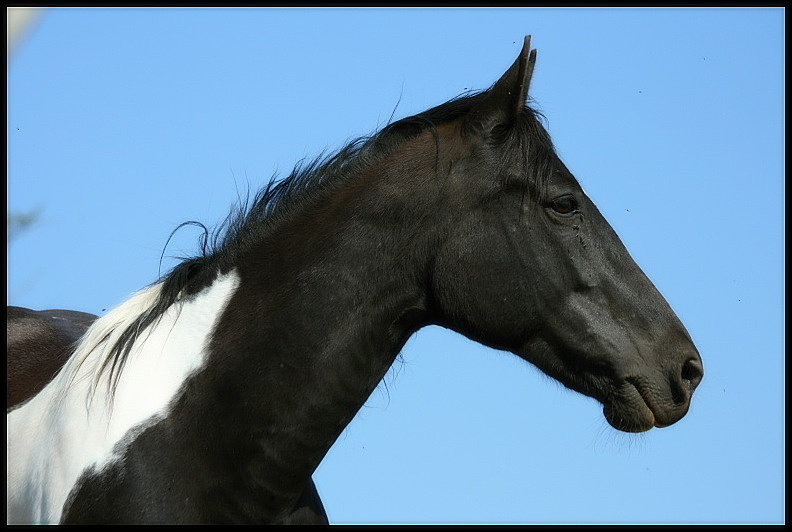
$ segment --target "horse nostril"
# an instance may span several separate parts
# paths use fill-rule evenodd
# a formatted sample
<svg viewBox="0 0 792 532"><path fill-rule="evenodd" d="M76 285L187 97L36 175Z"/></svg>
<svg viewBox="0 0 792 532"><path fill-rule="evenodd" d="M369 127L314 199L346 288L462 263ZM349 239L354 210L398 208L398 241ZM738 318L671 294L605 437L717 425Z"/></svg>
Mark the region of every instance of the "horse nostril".
<svg viewBox="0 0 792 532"><path fill-rule="evenodd" d="M685 381L689 383L690 392L692 393L701 381L703 377L703 368L700 359L696 358L689 358L683 365L681 371L681 378Z"/></svg>

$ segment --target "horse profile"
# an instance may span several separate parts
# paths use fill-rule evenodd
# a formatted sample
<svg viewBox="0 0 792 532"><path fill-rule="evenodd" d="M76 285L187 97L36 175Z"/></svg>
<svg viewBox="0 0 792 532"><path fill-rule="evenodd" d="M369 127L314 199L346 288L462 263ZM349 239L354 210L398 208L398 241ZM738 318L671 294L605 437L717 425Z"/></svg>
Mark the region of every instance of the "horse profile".
<svg viewBox="0 0 792 532"><path fill-rule="evenodd" d="M88 326L60 370L43 388L32 388L7 406L7 519L9 523L296 523L328 521L312 481L313 471L388 370L409 337L425 325L440 325L492 348L516 354L566 386L601 402L605 418L614 428L632 433L670 425L684 416L703 373L701 360L688 332L557 155L550 138L527 99L536 55L527 36L518 58L489 90L459 96L414 116L395 121L373 135L353 141L334 154L300 166L282 180L271 183L229 220L205 249ZM55 348L76 336L53 340Z"/></svg>

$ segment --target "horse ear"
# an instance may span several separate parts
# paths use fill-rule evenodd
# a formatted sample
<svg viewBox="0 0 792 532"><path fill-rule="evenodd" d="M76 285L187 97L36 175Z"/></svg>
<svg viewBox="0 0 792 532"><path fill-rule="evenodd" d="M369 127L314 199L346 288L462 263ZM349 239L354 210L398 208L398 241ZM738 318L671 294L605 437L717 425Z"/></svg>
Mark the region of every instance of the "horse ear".
<svg viewBox="0 0 792 532"><path fill-rule="evenodd" d="M512 65L501 77L485 94L483 100L476 105L470 113L469 124L489 137L494 130L510 126L518 115L522 112L525 106L529 87L536 59L536 50L530 50L530 34L524 37L523 47L519 55Z"/></svg>

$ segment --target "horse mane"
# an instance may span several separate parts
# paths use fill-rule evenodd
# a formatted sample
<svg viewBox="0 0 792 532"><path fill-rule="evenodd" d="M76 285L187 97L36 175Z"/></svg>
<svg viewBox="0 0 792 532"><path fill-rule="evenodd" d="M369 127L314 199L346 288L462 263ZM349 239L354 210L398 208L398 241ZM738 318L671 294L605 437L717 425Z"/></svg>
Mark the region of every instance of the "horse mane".
<svg viewBox="0 0 792 532"><path fill-rule="evenodd" d="M78 349L84 351L85 357L103 344L104 354L94 374L94 386L98 385L101 375L108 372L111 399L134 343L144 331L155 324L171 306L196 294L211 283L217 275L231 270L241 252L270 234L294 213L323 199L409 139L428 131L432 133L438 153L440 148L437 127L463 117L486 95L487 91L464 93L424 112L389 123L373 135L355 138L330 155L322 154L313 159L300 161L287 177L279 180L274 175L267 185L256 194L252 202L240 200L225 219L212 233L200 222L186 222L179 225L174 232L185 225L196 225L204 229L197 256L182 258L181 262L140 293L148 291L149 302L142 310L135 308L124 321L108 323L101 319L94 326L104 328L102 334L86 334ZM555 150L548 134L541 123L545 117L526 104L507 134L495 140L504 146L500 172L504 185L516 178L521 180L527 195L545 202L545 182L556 166ZM504 170L510 167L529 169L520 176L509 176Z"/></svg>

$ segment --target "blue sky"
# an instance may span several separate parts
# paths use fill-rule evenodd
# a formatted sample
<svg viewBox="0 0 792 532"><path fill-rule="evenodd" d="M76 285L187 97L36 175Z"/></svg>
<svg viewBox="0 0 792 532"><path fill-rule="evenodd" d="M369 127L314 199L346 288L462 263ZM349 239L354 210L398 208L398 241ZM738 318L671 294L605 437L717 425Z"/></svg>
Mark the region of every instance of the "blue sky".
<svg viewBox="0 0 792 532"><path fill-rule="evenodd" d="M440 328L421 329L407 344L402 357L329 452L314 476L333 523L780 523L785 521L784 319L784 10L779 8L675 9L48 9L13 50L8 69L8 211L39 214L35 224L8 243L8 304L37 308L66 308L102 314L197 249L197 230L179 230L159 260L171 230L186 219L219 224L241 191L254 190L300 161L382 127L394 111L397 119L433 106L469 89L485 89L513 62L527 33L539 55L531 90L562 158L686 325L702 355L706 373L688 416L675 425L640 435L620 434L608 426L596 401L567 390L513 355L488 349Z"/></svg>

